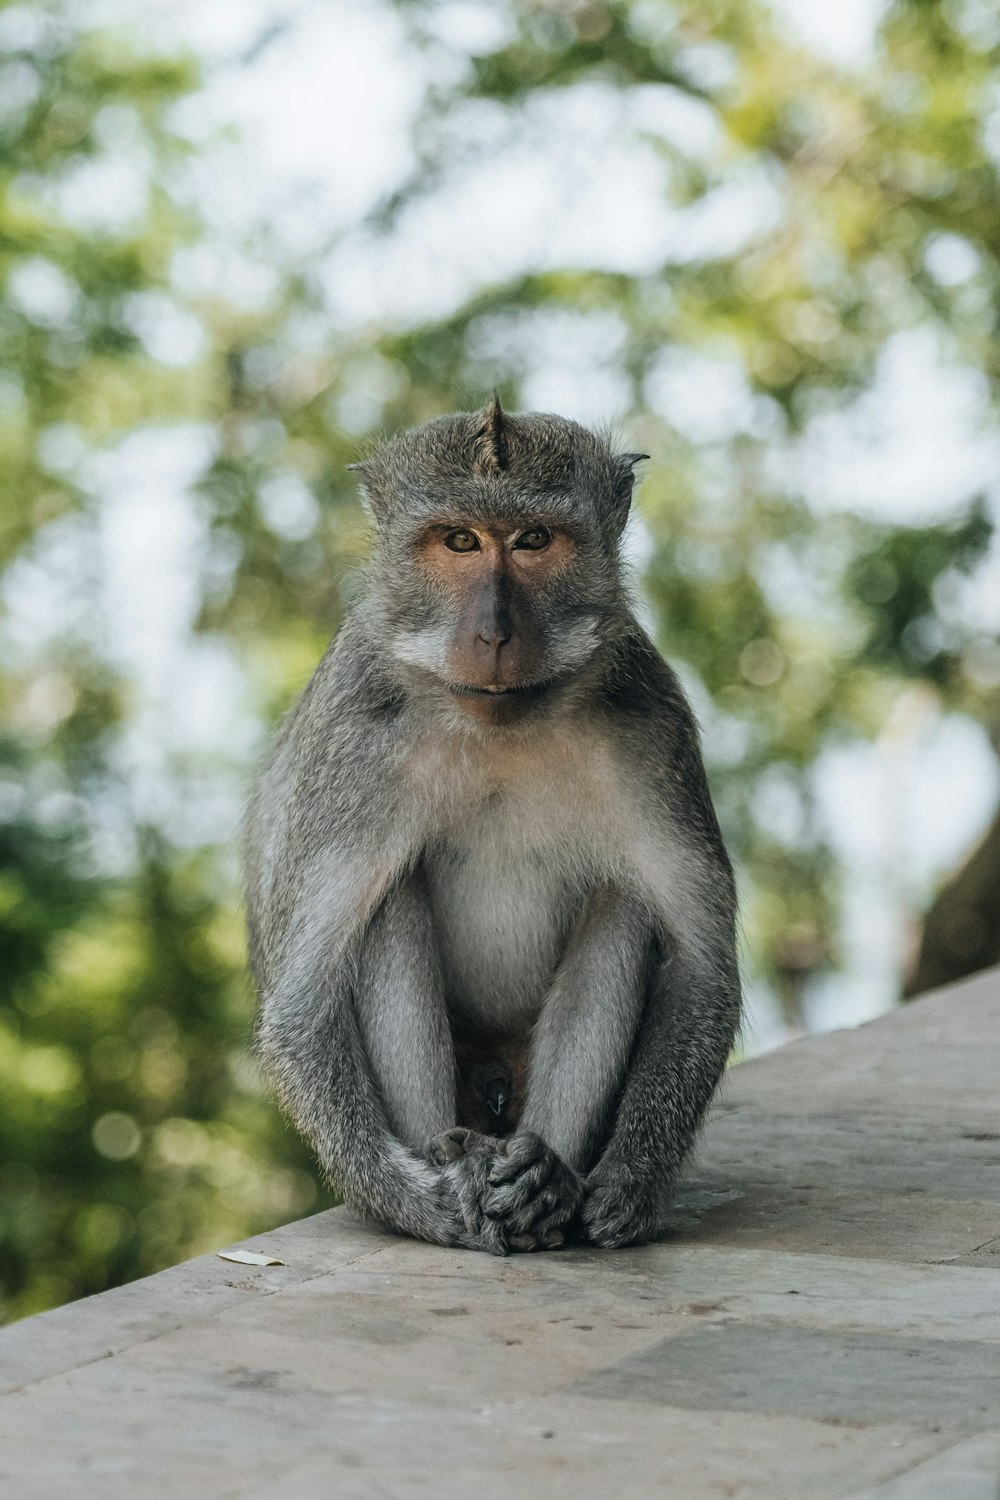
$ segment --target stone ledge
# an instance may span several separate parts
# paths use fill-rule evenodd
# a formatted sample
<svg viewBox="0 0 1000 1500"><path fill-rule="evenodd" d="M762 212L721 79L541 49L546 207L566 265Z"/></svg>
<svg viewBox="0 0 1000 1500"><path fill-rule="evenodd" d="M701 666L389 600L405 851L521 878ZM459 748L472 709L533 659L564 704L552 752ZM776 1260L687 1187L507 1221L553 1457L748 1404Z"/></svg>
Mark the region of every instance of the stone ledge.
<svg viewBox="0 0 1000 1500"><path fill-rule="evenodd" d="M1000 971L991 972L854 1031L813 1038L733 1070L681 1196L673 1235L656 1245L611 1254L582 1250L501 1260L404 1241L363 1227L344 1209L321 1214L248 1242L289 1262L276 1268L245 1268L211 1256L9 1327L0 1337L0 1488L24 1500L60 1495L129 1500L311 1500L311 1496L510 1495L645 1497L659 1492L687 1500L761 1496L773 1500L973 1500L998 1493L1000 1453Z"/></svg>

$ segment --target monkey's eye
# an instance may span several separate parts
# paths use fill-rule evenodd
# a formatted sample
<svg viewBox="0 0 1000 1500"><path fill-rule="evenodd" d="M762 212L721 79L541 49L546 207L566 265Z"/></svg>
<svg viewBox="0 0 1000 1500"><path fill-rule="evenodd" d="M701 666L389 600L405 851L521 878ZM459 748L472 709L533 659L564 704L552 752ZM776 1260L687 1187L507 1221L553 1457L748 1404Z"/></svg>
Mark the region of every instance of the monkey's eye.
<svg viewBox="0 0 1000 1500"><path fill-rule="evenodd" d="M532 550L541 550L548 546L551 540L551 533L544 527L534 527L521 534L514 543L515 549Z"/></svg>
<svg viewBox="0 0 1000 1500"><path fill-rule="evenodd" d="M463 553L471 552L479 549L479 541L475 534L467 530L457 529L448 533L444 539L444 545L454 552Z"/></svg>

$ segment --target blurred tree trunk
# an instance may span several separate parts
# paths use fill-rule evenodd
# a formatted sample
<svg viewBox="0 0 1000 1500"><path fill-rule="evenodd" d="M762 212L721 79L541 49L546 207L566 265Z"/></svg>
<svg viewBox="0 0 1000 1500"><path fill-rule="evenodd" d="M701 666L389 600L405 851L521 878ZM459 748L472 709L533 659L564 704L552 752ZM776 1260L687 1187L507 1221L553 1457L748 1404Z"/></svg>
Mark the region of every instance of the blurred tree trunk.
<svg viewBox="0 0 1000 1500"><path fill-rule="evenodd" d="M987 832L964 863L939 893L926 916L917 959L903 991L907 999L1000 962L1000 815L999 811Z"/></svg>

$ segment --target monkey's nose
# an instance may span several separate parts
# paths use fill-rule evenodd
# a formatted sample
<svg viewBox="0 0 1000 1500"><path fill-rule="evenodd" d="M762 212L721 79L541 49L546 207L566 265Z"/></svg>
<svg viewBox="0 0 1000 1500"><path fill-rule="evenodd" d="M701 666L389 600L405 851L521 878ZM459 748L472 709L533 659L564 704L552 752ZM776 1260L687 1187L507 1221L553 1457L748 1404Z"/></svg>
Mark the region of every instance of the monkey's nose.
<svg viewBox="0 0 1000 1500"><path fill-rule="evenodd" d="M509 642L513 636L511 631L504 632L501 627L490 628L488 627L480 630L478 637L481 642L496 651Z"/></svg>

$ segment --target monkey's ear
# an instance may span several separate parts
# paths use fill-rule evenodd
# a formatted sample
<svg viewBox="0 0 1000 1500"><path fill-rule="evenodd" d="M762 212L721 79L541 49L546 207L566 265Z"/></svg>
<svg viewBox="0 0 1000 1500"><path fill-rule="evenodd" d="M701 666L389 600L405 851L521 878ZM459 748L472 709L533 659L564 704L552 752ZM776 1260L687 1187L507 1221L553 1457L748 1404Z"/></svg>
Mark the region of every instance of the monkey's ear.
<svg viewBox="0 0 1000 1500"><path fill-rule="evenodd" d="M473 438L473 454L476 467L485 472L500 472L508 466L508 447L505 415L502 410L499 393L494 392L493 400L484 412L482 421Z"/></svg>
<svg viewBox="0 0 1000 1500"><path fill-rule="evenodd" d="M620 530L624 528L630 508L635 480L634 467L638 463L649 458L650 454L639 452L627 452L615 456L613 463L613 503Z"/></svg>
<svg viewBox="0 0 1000 1500"><path fill-rule="evenodd" d="M345 468L359 474L361 482L361 499L363 508L377 525L384 519L385 507L382 497L378 466L368 459L348 464Z"/></svg>

